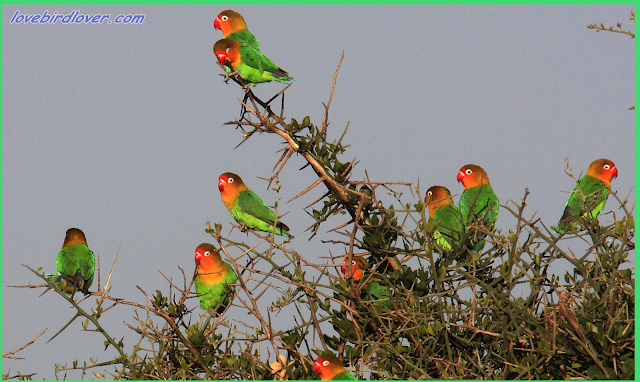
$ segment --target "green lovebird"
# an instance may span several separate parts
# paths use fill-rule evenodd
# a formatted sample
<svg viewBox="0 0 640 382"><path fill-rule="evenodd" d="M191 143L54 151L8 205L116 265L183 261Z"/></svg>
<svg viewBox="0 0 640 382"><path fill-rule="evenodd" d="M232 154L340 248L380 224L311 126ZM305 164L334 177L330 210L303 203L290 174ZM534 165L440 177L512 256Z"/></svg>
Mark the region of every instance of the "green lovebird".
<svg viewBox="0 0 640 382"><path fill-rule="evenodd" d="M313 366L314 373L319 373L321 377L321 380L358 380L355 376L346 370L338 358L331 354L325 354L317 358Z"/></svg>
<svg viewBox="0 0 640 382"><path fill-rule="evenodd" d="M467 164L460 169L457 175L457 181L462 183L464 187L459 203L460 211L465 221L467 227L474 223L479 222L492 233L495 228L495 223L497 219L499 211L499 200L491 186L486 172L482 167L472 164ZM486 234L480 230L476 230L471 239L474 251L477 252L483 249L485 242L483 239Z"/></svg>
<svg viewBox="0 0 640 382"><path fill-rule="evenodd" d="M276 81L286 83L294 80L287 72L280 68L258 50L250 46L241 46L237 41L229 39L221 39L216 42L213 47L214 53L220 63L226 66L227 73L231 72L230 68L235 69L247 83L253 86L257 83Z"/></svg>
<svg viewBox="0 0 640 382"><path fill-rule="evenodd" d="M434 222L436 226L434 233L434 238L439 246L446 252L450 252L453 247L461 245L462 237L465 231L462 215L459 208L454 203L450 192L446 187L440 186L433 186L427 190L425 197L425 201L429 210L429 216Z"/></svg>
<svg viewBox="0 0 640 382"><path fill-rule="evenodd" d="M604 207L610 192L611 183L611 179L618 176L618 171L614 163L607 159L598 159L590 164L585 176L580 179L579 184L575 186L571 194L565 207L564 212L558 224L557 231L562 232L566 230L571 224L581 216L585 217L589 215L594 218L598 216ZM586 199L581 196L580 191L584 195Z"/></svg>
<svg viewBox="0 0 640 382"><path fill-rule="evenodd" d="M377 282L371 282L366 285L364 289L370 301L382 299L389 300L389 290ZM368 267L368 262L361 256L353 256L352 265L352 276L354 280L359 281L364 277L364 272ZM343 262L346 264L341 267L342 273L346 275L348 258L345 258Z"/></svg>
<svg viewBox="0 0 640 382"><path fill-rule="evenodd" d="M233 269L229 263L222 261L219 251L212 244L202 243L197 248L195 254L195 261L197 270L197 274L194 281L194 285L199 298L201 308L205 310L213 309L221 315L233 298L236 288L233 284L237 281L237 277Z"/></svg>
<svg viewBox="0 0 640 382"><path fill-rule="evenodd" d="M93 252L88 248L86 238L82 230L75 228L69 228L66 232L65 239L61 250L58 255L56 263L57 275L46 275L65 292L73 295L76 290L80 290L86 295L90 294L88 290L93 281L95 266L95 258Z"/></svg>
<svg viewBox="0 0 640 382"><path fill-rule="evenodd" d="M222 200L234 219L239 223L251 229L267 232L273 232L275 227L275 234L291 238L294 238L289 232L289 227L280 221L275 223L276 218L274 212L250 189L246 186L238 175L228 172L220 175L218 185Z"/></svg>
<svg viewBox="0 0 640 382"><path fill-rule="evenodd" d="M260 52L259 42L252 33L248 30L247 25L242 15L232 10L225 10L220 13L214 22L214 29L223 31L223 38L237 41L240 46L244 46L251 47Z"/></svg>

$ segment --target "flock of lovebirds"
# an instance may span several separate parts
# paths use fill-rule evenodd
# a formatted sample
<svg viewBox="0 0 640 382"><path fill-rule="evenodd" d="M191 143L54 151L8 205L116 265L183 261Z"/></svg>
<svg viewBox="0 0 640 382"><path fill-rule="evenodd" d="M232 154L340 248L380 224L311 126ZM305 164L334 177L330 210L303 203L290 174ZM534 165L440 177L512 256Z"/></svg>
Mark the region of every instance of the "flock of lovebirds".
<svg viewBox="0 0 640 382"><path fill-rule="evenodd" d="M456 178L464 187L458 206L454 204L450 191L444 186L433 186L428 189L425 196L430 218L435 224L434 238L443 252L451 251L455 246L463 244L475 252L481 251L485 244L486 232L494 231L499 209L499 200L492 188L486 171L478 165L470 164L461 167ZM223 30L223 38L215 43L214 52L219 62L224 65L228 75L237 73L249 84L273 81L287 82L294 79L260 52L258 40L248 31L244 18L235 11L227 10L219 14L214 23L215 29ZM277 220L273 211L235 174L227 172L219 176L218 186L222 201L243 231L247 229L274 233L289 239L293 238L285 224ZM237 276L230 264L222 260L218 249L211 244L203 243L196 248L194 261L198 270L194 283L202 309L222 314L233 298L236 290ZM573 189L557 227L558 233L567 230L582 216L597 217L603 209L610 192L611 180L619 174L614 163L606 159L598 159L590 165L585 175ZM70 227L67 231L62 249L58 255L56 264L57 275L47 275L50 281L72 296L77 291L82 291L86 296L94 278L95 260L94 255L87 245L86 237L80 229ZM324 354L315 361L313 369L324 380L355 380L356 378L344 368L340 360L331 354ZM388 298L388 291L377 283L370 283L365 290L371 299ZM363 257L354 257L352 265L352 277L359 281L368 265ZM477 227L468 235L464 235L472 226ZM463 237L467 238L467 243L460 243ZM346 274L346 264L340 270Z"/></svg>

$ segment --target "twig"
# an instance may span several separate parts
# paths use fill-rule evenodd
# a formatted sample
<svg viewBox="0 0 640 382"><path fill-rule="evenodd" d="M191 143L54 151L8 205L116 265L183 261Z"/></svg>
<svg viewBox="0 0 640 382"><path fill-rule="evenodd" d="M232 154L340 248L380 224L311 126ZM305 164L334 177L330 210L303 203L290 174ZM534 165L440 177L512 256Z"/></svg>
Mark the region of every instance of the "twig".
<svg viewBox="0 0 640 382"><path fill-rule="evenodd" d="M15 350L7 352L2 354L2 358L15 359L23 359L25 358L17 357L10 357L10 355L14 354L24 349L35 342L39 337L45 333L48 329L47 328L44 330L29 342L21 347Z"/></svg>
<svg viewBox="0 0 640 382"><path fill-rule="evenodd" d="M334 75L333 80L332 86L329 99L326 105L323 103L324 108L325 106L325 113L321 124L318 129L319 132L325 132L328 127L328 114L336 84L337 80L338 73L341 66L342 61L344 57L344 51L342 51L338 66ZM346 133L346 128L345 131Z"/></svg>

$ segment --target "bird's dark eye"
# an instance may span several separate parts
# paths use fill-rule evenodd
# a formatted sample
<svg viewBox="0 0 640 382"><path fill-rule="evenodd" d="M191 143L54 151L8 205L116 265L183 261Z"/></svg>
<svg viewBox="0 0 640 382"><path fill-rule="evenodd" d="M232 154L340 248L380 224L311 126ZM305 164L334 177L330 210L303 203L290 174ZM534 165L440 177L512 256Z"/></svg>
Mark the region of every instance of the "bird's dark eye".
<svg viewBox="0 0 640 382"><path fill-rule="evenodd" d="M210 251L205 251L204 256L209 256L210 255Z"/></svg>
<svg viewBox="0 0 640 382"><path fill-rule="evenodd" d="M432 191L428 191L427 194L427 196L431 196L433 194Z"/></svg>
<svg viewBox="0 0 640 382"><path fill-rule="evenodd" d="M221 21L227 21L228 20L228 16L223 16L219 19L221 19Z"/></svg>
<svg viewBox="0 0 640 382"><path fill-rule="evenodd" d="M356 265L356 261L354 259L352 262L352 265Z"/></svg>
<svg viewBox="0 0 640 382"><path fill-rule="evenodd" d="M233 183L234 179L233 178L229 178L228 181L228 183Z"/></svg>
<svg viewBox="0 0 640 382"><path fill-rule="evenodd" d="M322 362L323 366L326 366L330 363L328 362L330 361L326 360Z"/></svg>
<svg viewBox="0 0 640 382"><path fill-rule="evenodd" d="M473 171L470 169L468 169L464 172L468 175L472 174Z"/></svg>
<svg viewBox="0 0 640 382"><path fill-rule="evenodd" d="M605 164L604 167L605 170L609 170L611 168L609 164Z"/></svg>

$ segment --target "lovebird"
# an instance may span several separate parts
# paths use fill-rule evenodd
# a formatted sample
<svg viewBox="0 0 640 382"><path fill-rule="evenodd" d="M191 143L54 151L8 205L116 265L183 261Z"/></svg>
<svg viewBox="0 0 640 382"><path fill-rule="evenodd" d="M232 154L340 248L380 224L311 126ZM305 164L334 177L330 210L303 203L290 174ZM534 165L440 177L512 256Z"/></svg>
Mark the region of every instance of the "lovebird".
<svg viewBox="0 0 640 382"><path fill-rule="evenodd" d="M564 212L558 224L557 231L562 232L566 230L575 220L582 216L586 216L597 217L604 208L606 202L610 192L611 183L611 179L618 176L618 171L614 163L607 159L598 159L590 164L585 176L580 179L579 184L575 186L571 194L565 207ZM579 189L586 198L586 203L578 190Z"/></svg>
<svg viewBox="0 0 640 382"><path fill-rule="evenodd" d="M434 233L434 238L439 246L446 252L450 252L456 243L460 246L463 235L466 230L460 210L454 203L450 192L446 187L440 186L433 186L427 190L425 197L425 201L429 210L429 217L433 220L436 225Z"/></svg>
<svg viewBox="0 0 640 382"><path fill-rule="evenodd" d="M233 284L237 282L237 276L230 264L222 260L219 251L212 244L202 243L197 248L195 252L195 261L197 269L197 274L194 281L194 285L199 298L201 308L205 310L214 309L221 315L233 298L236 288Z"/></svg>
<svg viewBox="0 0 640 382"><path fill-rule="evenodd" d="M219 62L225 66L227 74L231 73L230 67L237 71L246 82L253 86L257 83L276 81L286 83L294 80L287 72L280 68L264 55L256 48L249 46L242 46L237 41L230 39L220 39L214 45L213 50Z"/></svg>
<svg viewBox="0 0 640 382"><path fill-rule="evenodd" d="M389 290L377 282L370 282L364 288L369 300L389 299ZM358 281L362 279L365 271L368 267L368 262L361 256L353 256L352 265L352 276L354 280ZM345 258L343 262L346 264L341 267L342 273L346 276L348 258Z"/></svg>
<svg viewBox="0 0 640 382"><path fill-rule="evenodd" d="M223 38L237 41L240 46L246 46L251 47L260 52L259 43L252 33L248 30L247 25L242 15L232 10L225 10L220 13L214 22L214 29L223 31Z"/></svg>
<svg viewBox="0 0 640 382"><path fill-rule="evenodd" d="M235 220L242 225L251 229L266 232L273 232L276 217L273 211L250 189L246 186L238 175L228 172L219 176L218 188L221 194L221 199ZM275 234L290 238L294 238L289 232L289 227L279 220L275 226Z"/></svg>
<svg viewBox="0 0 640 382"><path fill-rule="evenodd" d="M85 235L82 230L75 228L69 228L66 232L66 234L62 248L58 255L56 263L57 275L46 275L65 292L73 295L76 290L80 290L86 295L90 294L88 290L93 281L95 266L95 257L92 251L88 248Z"/></svg>
<svg viewBox="0 0 640 382"><path fill-rule="evenodd" d="M314 373L320 373L321 380L358 380L355 376L346 370L338 358L331 354L325 354L317 358L313 366Z"/></svg>
<svg viewBox="0 0 640 382"><path fill-rule="evenodd" d="M463 184L464 190L460 197L459 208L467 227L475 222L481 222L489 231L493 232L499 211L499 200L491 186L486 172L482 167L472 164L467 164L460 169L457 175L457 181ZM473 251L477 252L483 249L486 240L482 240L486 234L478 230L471 237Z"/></svg>

